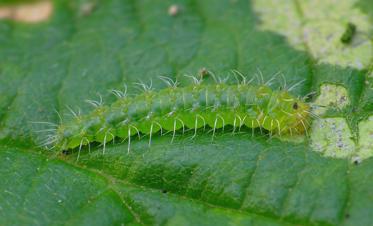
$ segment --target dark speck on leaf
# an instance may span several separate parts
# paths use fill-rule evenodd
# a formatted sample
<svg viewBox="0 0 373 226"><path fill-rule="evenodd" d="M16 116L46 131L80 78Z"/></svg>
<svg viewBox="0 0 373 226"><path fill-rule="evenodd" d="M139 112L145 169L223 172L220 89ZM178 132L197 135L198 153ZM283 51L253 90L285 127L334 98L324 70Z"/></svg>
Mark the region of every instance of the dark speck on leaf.
<svg viewBox="0 0 373 226"><path fill-rule="evenodd" d="M202 67L199 71L199 73L202 78L208 76L209 74L209 73L207 69L203 67L203 69Z"/></svg>
<svg viewBox="0 0 373 226"><path fill-rule="evenodd" d="M341 42L345 44L349 44L351 41L356 32L356 25L352 23L348 23L346 27L346 29L342 36L341 37Z"/></svg>

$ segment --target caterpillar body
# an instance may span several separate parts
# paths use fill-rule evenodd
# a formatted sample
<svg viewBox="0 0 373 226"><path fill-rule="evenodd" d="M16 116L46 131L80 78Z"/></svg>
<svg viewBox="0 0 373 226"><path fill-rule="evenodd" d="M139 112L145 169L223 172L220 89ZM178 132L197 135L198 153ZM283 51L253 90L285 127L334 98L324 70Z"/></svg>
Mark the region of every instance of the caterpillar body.
<svg viewBox="0 0 373 226"><path fill-rule="evenodd" d="M208 85L197 83L191 86L181 87L174 85L158 91L148 89L143 93L136 96L130 97L119 91L115 91L119 99L109 106L102 105L97 102L92 103L97 106L91 113L84 115L76 115L73 120L65 124L56 125L55 133L49 138L48 143L58 150L72 149L88 145L92 142L98 142L103 144L105 153L105 145L116 138L128 139L128 152L130 149L131 137L142 134L149 135L149 145L153 134L166 131L173 132L173 139L177 130L192 129L197 133L197 129L208 126L212 128L214 137L215 130L228 125L233 126L233 131L244 126L251 128L253 134L255 128L266 130L271 134L300 134L307 132L310 106L302 100L293 96L286 90L272 90L268 85L252 85L245 83L230 85L222 83Z"/></svg>

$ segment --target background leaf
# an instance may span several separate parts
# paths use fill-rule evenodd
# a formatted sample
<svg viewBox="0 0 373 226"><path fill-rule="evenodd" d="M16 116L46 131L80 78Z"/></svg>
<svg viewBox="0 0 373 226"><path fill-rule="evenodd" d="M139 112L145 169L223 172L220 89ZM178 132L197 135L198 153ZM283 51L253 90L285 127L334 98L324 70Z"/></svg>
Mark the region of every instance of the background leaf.
<svg viewBox="0 0 373 226"><path fill-rule="evenodd" d="M92 109L83 102L87 99L97 99L100 92L107 104L114 101L108 90L122 88L123 83L128 84L131 93L137 93L133 82L153 80L154 88L166 87L156 78L160 75L167 75L180 80L184 86L191 82L183 74L197 74L203 67L223 77L232 69L236 69L251 77L260 70L268 81L279 70L285 75L288 85L305 80L294 92L296 96L319 90L320 85L330 83L342 85L347 89L351 103L345 111L334 113L339 117L346 117L355 133L359 121L372 113L369 68L358 69L324 63L305 51L292 47L284 36L259 28L260 19L253 9L253 2L245 1L182 0L174 1L135 0L81 1L55 0L51 20L35 24L22 23L10 20L0 20L0 175L0 225L118 225L122 224L171 225L372 225L373 203L373 159L368 159L357 165L351 164L349 160L326 158L312 151L307 140L301 143L287 142L256 135L252 137L249 129L233 136L230 132L223 132L211 142L211 134L202 131L194 141L190 133L180 134L174 143L170 145L171 135L153 137L153 144L149 149L146 138L133 142L131 154L127 154L127 143L109 145L104 156L99 146L90 153L85 149L76 163L76 153L69 155L41 150L37 146L43 134L34 133L44 127L29 122L34 121L58 122L57 109L65 121L69 119L67 106L88 112ZM168 15L170 5L176 5L181 9L176 16Z"/></svg>

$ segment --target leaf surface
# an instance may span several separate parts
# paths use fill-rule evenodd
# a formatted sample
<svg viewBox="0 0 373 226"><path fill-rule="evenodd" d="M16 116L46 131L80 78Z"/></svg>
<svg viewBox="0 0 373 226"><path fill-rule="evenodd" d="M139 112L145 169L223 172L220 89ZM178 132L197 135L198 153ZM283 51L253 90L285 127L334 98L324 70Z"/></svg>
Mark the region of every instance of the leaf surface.
<svg viewBox="0 0 373 226"><path fill-rule="evenodd" d="M76 150L71 156L39 149L38 143L46 134L34 132L47 128L41 124L30 123L37 121L60 122L56 111L60 112L63 121L70 120L68 107L86 113L93 110L85 103L85 99L98 99L98 92L108 105L116 99L108 93L112 89L122 89L125 82L131 93L139 92L133 82L153 82L153 88L160 89L166 86L156 77L167 75L179 80L184 86L191 83L185 74L197 74L203 67L223 77L234 68L250 77L260 71L266 81L281 71L289 85L304 80L292 93L302 96L314 91L318 92L321 85L330 83L341 85L346 88L351 103L341 112L331 112L329 116L346 118L353 134L357 133L359 122L369 116L373 110L369 71L370 63L360 69L328 63L315 57L312 51L292 46L286 36L260 28L260 17L254 8L256 2L242 1L184 0L172 1L136 0L78 1L56 0L52 17L46 22L30 24L6 20L0 20L0 172L0 224L5 225L264 225L372 225L373 205L373 159L369 158L356 166L346 159L327 158L311 149L308 138L302 142L284 141L259 134L252 136L249 130L233 135L225 130L211 141L211 133L200 130L196 139L191 139L192 132L180 133L171 144L171 135L155 136L149 148L147 137L132 142L131 152L127 155L127 142L107 145L106 153L102 155L102 147L94 146L89 154L88 148L83 149L78 162ZM176 16L168 13L169 7L176 4L180 8ZM273 87L280 87L282 79L277 79ZM361 7L362 3L352 7Z"/></svg>

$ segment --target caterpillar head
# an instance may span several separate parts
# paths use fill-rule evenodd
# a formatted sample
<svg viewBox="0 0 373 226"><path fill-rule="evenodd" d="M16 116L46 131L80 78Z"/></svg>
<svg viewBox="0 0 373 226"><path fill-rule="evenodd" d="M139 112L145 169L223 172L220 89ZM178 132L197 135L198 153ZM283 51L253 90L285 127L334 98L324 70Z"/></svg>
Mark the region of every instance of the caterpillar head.
<svg viewBox="0 0 373 226"><path fill-rule="evenodd" d="M280 106L280 111L282 115L283 120L282 121L284 125L283 130L287 133L297 133L301 134L307 132L309 124L310 107L308 104L297 98L291 97L287 92L280 96L280 102L282 103Z"/></svg>

